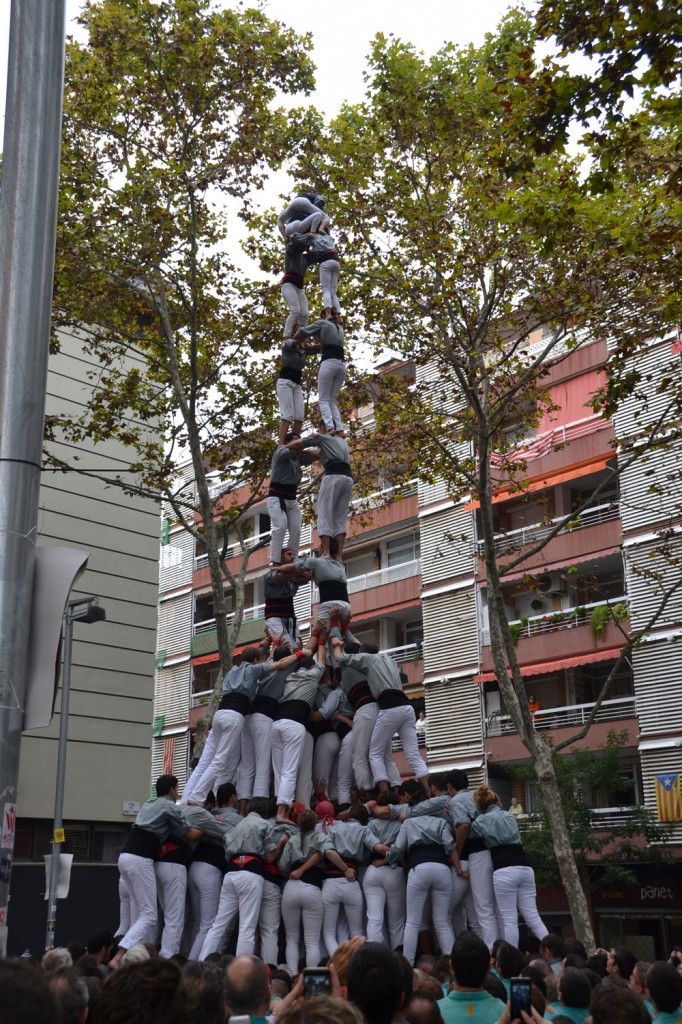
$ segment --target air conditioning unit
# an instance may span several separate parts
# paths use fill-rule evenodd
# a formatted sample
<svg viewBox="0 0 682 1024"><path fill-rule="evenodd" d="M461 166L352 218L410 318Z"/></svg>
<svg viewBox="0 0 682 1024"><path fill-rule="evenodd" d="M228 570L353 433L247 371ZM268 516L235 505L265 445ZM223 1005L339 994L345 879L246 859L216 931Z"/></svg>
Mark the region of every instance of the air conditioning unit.
<svg viewBox="0 0 682 1024"><path fill-rule="evenodd" d="M554 572L540 576L538 582L538 589L541 594L556 594L565 592L565 582L560 572Z"/></svg>

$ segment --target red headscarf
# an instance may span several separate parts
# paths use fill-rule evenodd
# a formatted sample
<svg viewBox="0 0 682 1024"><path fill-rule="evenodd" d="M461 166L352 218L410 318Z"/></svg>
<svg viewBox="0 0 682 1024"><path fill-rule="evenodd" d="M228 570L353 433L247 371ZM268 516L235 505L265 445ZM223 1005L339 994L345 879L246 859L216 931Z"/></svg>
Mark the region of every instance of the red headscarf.
<svg viewBox="0 0 682 1024"><path fill-rule="evenodd" d="M326 832L327 826L333 824L335 819L333 806L328 800L323 800L318 802L315 808L315 812L320 822L322 823L324 831Z"/></svg>

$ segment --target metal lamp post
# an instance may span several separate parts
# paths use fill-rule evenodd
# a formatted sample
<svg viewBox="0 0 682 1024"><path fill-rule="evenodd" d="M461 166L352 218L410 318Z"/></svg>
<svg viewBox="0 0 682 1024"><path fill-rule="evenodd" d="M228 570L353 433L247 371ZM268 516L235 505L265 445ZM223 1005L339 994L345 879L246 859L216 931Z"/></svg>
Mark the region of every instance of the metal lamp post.
<svg viewBox="0 0 682 1024"><path fill-rule="evenodd" d="M71 598L67 603L64 616L65 622L65 632L61 703L54 818L52 848L48 894L48 913L46 937L46 949L54 946L56 923L61 844L62 838L59 834L62 829L65 775L67 746L73 635L73 623L77 621L87 623L91 623L104 620L106 616L105 609L97 604L97 598L93 596Z"/></svg>

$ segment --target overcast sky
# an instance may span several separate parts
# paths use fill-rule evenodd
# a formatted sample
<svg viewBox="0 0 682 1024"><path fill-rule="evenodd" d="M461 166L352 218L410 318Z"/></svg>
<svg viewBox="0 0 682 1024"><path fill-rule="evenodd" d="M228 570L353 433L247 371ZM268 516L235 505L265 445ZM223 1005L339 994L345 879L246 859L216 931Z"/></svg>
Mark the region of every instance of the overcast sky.
<svg viewBox="0 0 682 1024"><path fill-rule="evenodd" d="M301 33L311 32L314 40L314 59L318 68L316 93L312 101L322 110L332 116L344 100L353 102L361 99L364 92L362 76L371 40L377 32L394 35L412 43L428 54L434 53L446 40L461 44L482 42L486 32L493 31L506 10L512 5L510 0L408 0L342 0L338 5L321 3L317 0L266 0L265 8L272 18L283 22ZM4 115L10 3L6 0L0 4L0 109ZM78 31L72 22L80 7L80 0L67 0L67 32Z"/></svg>

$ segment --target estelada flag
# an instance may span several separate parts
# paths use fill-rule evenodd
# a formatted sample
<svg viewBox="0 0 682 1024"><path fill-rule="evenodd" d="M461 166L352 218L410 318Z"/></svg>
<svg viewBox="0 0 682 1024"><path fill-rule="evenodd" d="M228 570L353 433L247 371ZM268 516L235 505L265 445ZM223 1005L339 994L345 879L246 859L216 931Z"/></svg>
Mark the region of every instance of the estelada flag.
<svg viewBox="0 0 682 1024"><path fill-rule="evenodd" d="M676 822L682 820L682 791L680 774L669 773L655 776L655 786L658 820L662 822Z"/></svg>

